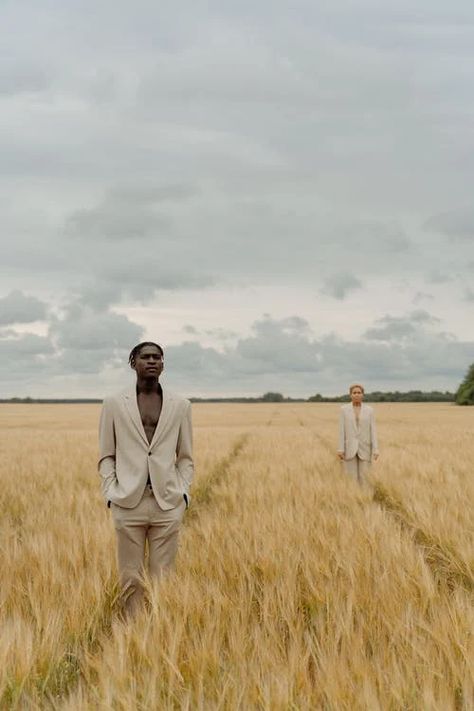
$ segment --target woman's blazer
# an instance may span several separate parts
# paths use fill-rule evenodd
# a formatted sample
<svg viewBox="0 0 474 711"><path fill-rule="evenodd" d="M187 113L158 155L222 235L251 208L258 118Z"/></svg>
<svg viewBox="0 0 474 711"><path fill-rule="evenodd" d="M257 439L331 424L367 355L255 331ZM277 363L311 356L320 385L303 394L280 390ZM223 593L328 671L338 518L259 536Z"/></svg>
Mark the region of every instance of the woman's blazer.
<svg viewBox="0 0 474 711"><path fill-rule="evenodd" d="M342 406L340 412L338 453L343 453L346 460L351 459L357 455L364 461L370 461L373 455L378 453L378 445L375 418L373 408L363 403L362 402L358 428L353 405L350 403Z"/></svg>

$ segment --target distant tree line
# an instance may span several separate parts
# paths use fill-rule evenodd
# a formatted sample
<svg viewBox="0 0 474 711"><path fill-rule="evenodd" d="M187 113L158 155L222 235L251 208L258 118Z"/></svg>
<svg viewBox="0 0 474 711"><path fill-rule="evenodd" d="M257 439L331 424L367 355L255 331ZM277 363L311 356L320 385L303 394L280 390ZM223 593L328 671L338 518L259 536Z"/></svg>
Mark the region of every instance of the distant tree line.
<svg viewBox="0 0 474 711"><path fill-rule="evenodd" d="M455 398L458 405L474 405L474 362L469 368L465 377L463 381L457 390Z"/></svg>
<svg viewBox="0 0 474 711"><path fill-rule="evenodd" d="M7 399L0 399L0 403L38 404L94 404L101 403L103 399L95 398L63 398L59 399L47 398L48 399L26 397L24 398L15 397Z"/></svg>
<svg viewBox="0 0 474 711"><path fill-rule="evenodd" d="M380 391L369 392L364 394L364 402L454 402L455 398L455 394L447 391L443 392L437 391L424 392L419 390L412 390L407 392L393 391L384 392ZM308 398L308 402L350 402L350 398L349 394L331 397L325 397L317 394Z"/></svg>
<svg viewBox="0 0 474 711"><path fill-rule="evenodd" d="M297 398L285 397L282 393L274 392L269 392L259 397L210 398L191 398L191 402L229 402L246 403L271 402L275 403L294 402L307 402L340 403L350 402L350 396L347 394L335 396L324 396L318 393L307 398ZM365 394L364 401L369 402L455 402L455 394L447 391L443 392L437 391L424 392L419 390L415 390L407 392L387 392L377 391Z"/></svg>
<svg viewBox="0 0 474 711"><path fill-rule="evenodd" d="M198 403L217 403L221 402L236 403L291 403L300 402L343 403L351 401L348 394L333 396L323 396L318 393L307 398L297 398L287 397L277 392L268 392L261 396L251 397L211 397L207 398L195 397L190 398L191 402ZM426 392L414 390L407 392L385 392L377 391L365 394L364 398L365 402L454 402L457 396L453 393L436 391ZM28 397L23 398L16 397L8 399L0 399L0 403L39 404L100 404L103 400L90 398L86 399L82 398L40 399ZM462 402L458 404L472 404L474 403Z"/></svg>
<svg viewBox="0 0 474 711"><path fill-rule="evenodd" d="M270 402L274 403L287 402L307 402L307 398L297 398L285 397L283 394L275 392L270 392L261 396L249 397L238 396L234 397L211 397L207 398L195 397L190 397L191 402L200 403L217 403L221 402L236 403L255 403Z"/></svg>
<svg viewBox="0 0 474 711"><path fill-rule="evenodd" d="M455 402L460 405L474 405L474 362L469 368L465 377L456 393L435 391L424 392L420 390L412 390L407 392L393 391L384 392L380 391L365 393L364 400L368 402ZM350 402L349 394L334 396L324 396L318 393L307 398L296 398L286 397L280 392L267 392L259 397L218 397L204 398L194 397L190 398L192 402L216 403L220 402L239 403L255 403L268 402L272 403L295 402ZM102 399L87 399L83 398L69 399L37 399L29 397L23 398L14 397L9 399L0 399L0 403L74 403L78 404L101 403Z"/></svg>

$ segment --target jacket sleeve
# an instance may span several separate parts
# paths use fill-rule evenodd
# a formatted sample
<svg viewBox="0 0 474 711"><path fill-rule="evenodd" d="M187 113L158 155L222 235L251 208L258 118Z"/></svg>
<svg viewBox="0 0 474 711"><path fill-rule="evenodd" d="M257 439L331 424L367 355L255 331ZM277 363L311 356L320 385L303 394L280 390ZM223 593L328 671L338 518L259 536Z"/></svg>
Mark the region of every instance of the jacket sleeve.
<svg viewBox="0 0 474 711"><path fill-rule="evenodd" d="M191 403L187 401L181 420L176 450L176 465L184 487L184 492L189 500L189 491L192 481L194 473L194 466L192 450L193 446L192 428Z"/></svg>
<svg viewBox="0 0 474 711"><path fill-rule="evenodd" d="M372 409L371 413L370 426L371 440L372 454L379 454L378 444L377 431L374 412Z"/></svg>
<svg viewBox="0 0 474 711"><path fill-rule="evenodd" d="M345 420L344 411L341 407L340 411L339 424L339 434L338 453L345 453Z"/></svg>
<svg viewBox="0 0 474 711"><path fill-rule="evenodd" d="M116 469L115 465L116 457L116 443L115 432L112 408L110 401L105 399L103 403L102 408L99 425L99 453L98 468L101 481L101 489L104 500L108 502L107 492L111 483L116 480Z"/></svg>

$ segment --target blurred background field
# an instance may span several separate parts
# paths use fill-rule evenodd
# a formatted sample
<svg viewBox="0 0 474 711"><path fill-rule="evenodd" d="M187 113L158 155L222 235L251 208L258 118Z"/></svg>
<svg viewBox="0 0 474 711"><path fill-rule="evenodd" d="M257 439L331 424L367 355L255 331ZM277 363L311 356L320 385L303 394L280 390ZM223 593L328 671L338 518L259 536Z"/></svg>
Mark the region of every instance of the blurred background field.
<svg viewBox="0 0 474 711"><path fill-rule="evenodd" d="M0 566L0 707L7 709L349 709L474 709L474 475L474 408L460 408L450 404L376 404L382 458L373 467L373 487L362 490L343 475L335 456L338 406L330 404L201 404L193 406L196 462L193 501L183 529L176 571L159 586L150 586L150 606L132 623L122 624L115 615L116 580L114 535L110 514L100 498L96 469L99 405L2 405L0 409Z"/></svg>

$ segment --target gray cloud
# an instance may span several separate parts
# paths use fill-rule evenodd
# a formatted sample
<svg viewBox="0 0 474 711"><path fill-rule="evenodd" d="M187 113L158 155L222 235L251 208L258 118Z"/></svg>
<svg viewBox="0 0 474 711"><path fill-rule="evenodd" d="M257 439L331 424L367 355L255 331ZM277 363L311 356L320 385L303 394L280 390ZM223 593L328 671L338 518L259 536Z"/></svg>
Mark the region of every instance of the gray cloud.
<svg viewBox="0 0 474 711"><path fill-rule="evenodd" d="M454 278L452 274L448 274L442 270L436 269L429 273L426 277L426 281L431 284L444 284L450 282Z"/></svg>
<svg viewBox="0 0 474 711"><path fill-rule="evenodd" d="M96 351L107 351L111 354L116 349L130 350L129 344L138 342L141 338L143 333L143 328L132 322L123 315L110 312L95 312L91 309L77 304L69 306L64 316L53 323L51 329L51 334L59 349Z"/></svg>
<svg viewBox="0 0 474 711"><path fill-rule="evenodd" d="M46 318L48 308L47 304L35 297L26 295L21 290L14 290L4 297L0 299L0 325L5 325L17 323L30 323L41 320Z"/></svg>
<svg viewBox="0 0 474 711"><path fill-rule="evenodd" d="M209 329L205 331L206 335L210 336L220 341L224 341L233 340L238 337L238 333L235 331L221 327L218 327L213 329Z"/></svg>
<svg viewBox="0 0 474 711"><path fill-rule="evenodd" d="M427 220L425 224L425 228L457 240L472 240L474 237L474 208L469 207L461 209L454 210L434 215Z"/></svg>
<svg viewBox="0 0 474 711"><path fill-rule="evenodd" d="M182 332L190 336L207 336L217 341L224 342L237 339L239 335L236 331L222 327L218 327L210 329L204 329L203 331L199 331L195 326L188 324L182 328Z"/></svg>
<svg viewBox="0 0 474 711"><path fill-rule="evenodd" d="M276 372L318 370L318 353L316 345L310 338L310 329L307 321L297 316L276 320L267 315L262 319L253 324L254 336L238 340L235 350L235 354L237 358L236 368L241 369L245 372L266 373Z"/></svg>
<svg viewBox="0 0 474 711"><path fill-rule="evenodd" d="M4 365L11 364L10 358L18 356L26 358L31 357L42 356L51 354L54 350L53 346L49 338L29 333L13 337L10 331L6 336L0 339L2 359L1 360Z"/></svg>
<svg viewBox="0 0 474 711"><path fill-rule="evenodd" d="M176 185L119 187L111 189L102 202L97 206L76 211L67 220L66 231L74 237L97 240L140 240L164 236L169 237L172 222L160 209L168 203L179 203L196 195L197 191L192 185Z"/></svg>
<svg viewBox="0 0 474 711"><path fill-rule="evenodd" d="M336 299L341 300L345 299L351 292L362 288L362 282L355 276L348 272L340 272L325 279L321 292L322 293L331 296Z"/></svg>
<svg viewBox="0 0 474 711"><path fill-rule="evenodd" d="M218 390L220 384L230 375L228 360L225 355L210 347L203 347L200 343L193 341L185 341L179 345L171 345L166 350L166 369L179 378L183 375L185 380L191 381L194 372L196 379L203 377L207 386L212 381L216 384Z"/></svg>
<svg viewBox="0 0 474 711"><path fill-rule="evenodd" d="M424 301L429 300L433 300L434 298L433 294L425 292L419 291L414 295L412 301L414 304L418 304Z"/></svg>
<svg viewBox="0 0 474 711"><path fill-rule="evenodd" d="M57 381L63 378L92 375L96 377L107 367L124 367L129 352L133 346L143 338L143 328L122 315L107 311L96 312L78 303L68 304L62 316L51 316L48 336L40 336L31 333L19 334L12 329L5 329L0 334L0 381L11 384L15 389L11 394L38 394L38 387L44 395L53 396ZM80 395L80 393L71 393L66 391L65 395Z"/></svg>
<svg viewBox="0 0 474 711"><path fill-rule="evenodd" d="M406 234L401 225L390 220L383 222L379 220L359 219L351 223L341 224L332 231L331 240L341 241L346 249L353 239L355 249L362 251L366 260L370 260L372 253L380 253L393 259L399 253L405 253L412 250L413 244Z"/></svg>
<svg viewBox="0 0 474 711"><path fill-rule="evenodd" d="M180 270L176 265L173 269L168 269L163 265L163 261L158 253L154 252L135 253L127 255L126 251L119 257L116 253L115 261L107 262L107 253L103 251L104 260L97 265L94 273L74 291L81 304L103 311L113 304L130 303L138 302L147 304L159 291L184 291L210 287L215 283L212 276L195 274L190 270L184 269Z"/></svg>
<svg viewBox="0 0 474 711"><path fill-rule="evenodd" d="M0 385L4 394L7 388L13 388L7 395L30 394L30 386L34 386L38 379L47 381L51 372L51 359L54 358L55 349L49 338L29 333L20 335L9 332L2 332L0 336Z"/></svg>
<svg viewBox="0 0 474 711"><path fill-rule="evenodd" d="M130 205L147 206L156 204L171 203L175 202L178 203L191 199L200 193L195 185L187 184L173 184L142 186L134 186L118 187L111 190L106 202L110 200L114 204L123 204L124 202Z"/></svg>
<svg viewBox="0 0 474 711"><path fill-rule="evenodd" d="M170 226L165 217L148 211L131 212L130 207L127 203L119 203L115 204L112 200L109 204L98 209L84 210L77 211L69 220L68 228L72 234L80 238L92 239L127 240L137 240L168 232Z"/></svg>
<svg viewBox="0 0 474 711"><path fill-rule="evenodd" d="M146 301L158 291L203 288L217 283L230 284L242 281L273 282L322 281L322 276L334 263L350 261L357 272L382 271L397 262L409 268L411 243L397 223L361 220L343 222L331 216L302 211L295 201L294 209L282 208L265 198L245 198L231 199L219 192L213 199L204 188L184 184L156 187L114 188L98 205L69 215L66 228L69 236L74 238L69 247L77 256L76 264L92 267L92 281L84 290L84 301L99 308L128 299ZM357 277L341 272L330 279L323 289L338 299L361 284ZM314 223L319 220L318 233L314 234ZM357 248L348 247L348 237Z"/></svg>
<svg viewBox="0 0 474 711"><path fill-rule="evenodd" d="M378 321L382 326L375 326L359 341L351 341L332 335L315 338L303 318L277 319L266 316L252 325L253 335L239 340L234 347L227 347L222 351L202 346L196 341L170 346L167 350L167 368L172 377L180 381L182 387L191 387L196 395L203 391L232 393L242 391L257 393L269 388L288 393L307 395L314 391L342 392L351 380L362 380L374 389L393 387L402 388L456 388L467 366L474 358L474 341L464 342L436 329L437 319L429 313L420 310L399 318L388 315Z"/></svg>
<svg viewBox="0 0 474 711"><path fill-rule="evenodd" d="M418 310L401 317L384 316L359 340L350 340L331 334L315 337L307 321L297 316L279 319L266 315L253 323L250 336L239 337L233 345L227 344L221 349L204 346L196 340L166 346L166 382L188 394L233 394L244 392L257 394L270 389L294 395L307 396L313 392L334 393L344 391L349 381L362 380L370 389L403 388L455 388L474 357L474 341L461 341L440 330L437 319L426 311ZM57 383L76 384L95 383L93 394L103 393L105 374L114 368L118 378L114 387L123 387L127 380L127 355L132 346L143 337L141 327L114 313L96 315L75 305L59 321L53 324L49 338L27 334L14 338L0 336L1 379L14 385L16 394L36 394L43 378L42 392L53 393ZM70 390L65 393L71 396L81 394Z"/></svg>
<svg viewBox="0 0 474 711"><path fill-rule="evenodd" d="M329 10L304 4L305 22L283 2L274 14L223 5L199 14L200 35L195 35L196 10L189 6L184 25L170 9L165 18L147 3L138 14L147 21L138 22L123 2L114 5L115 27L111 27L105 7L98 15L94 33L74 2L61 10L60 17L38 16L33 5L9 13L10 22L22 22L30 12L29 39L19 50L24 66L38 66L34 52L58 21L70 28L43 60L49 76L44 88L44 111L32 102L30 118L20 123L12 119L2 164L9 175L42 176L44 213L25 224L31 196L16 192L15 237L5 257L14 268L56 270L56 282L66 288L92 274L84 297L97 307L131 299L150 299L155 278L167 290L216 284L285 282L322 284L322 275L340 269L341 259L353 265L358 278L399 273L416 275L427 269L423 235L405 234L403 211L437 201L441 187L434 184L442 174L443 200L459 199L459 170L447 178L445 157L435 136L428 146L425 125L426 110L447 123L458 119L442 113L430 95L439 36L433 45L408 9L400 10L400 22L394 22L391 9L375 14L372 6L363 4L356 10ZM444 27L446 43L459 51L459 43L440 20L433 23L433 33ZM444 171L429 169L430 185L426 187L426 155L444 167ZM454 91L447 64L442 62L444 90ZM117 49L117 27L121 27L120 44L131 51L127 61ZM411 99L425 90L422 112ZM417 86L412 87L413 66L419 67ZM87 55L82 51L84 32L89 34ZM255 22L253 37L248 36L248 18ZM48 210L57 221L53 230ZM28 250L34 236L37 247Z"/></svg>
<svg viewBox="0 0 474 711"><path fill-rule="evenodd" d="M47 71L36 64L16 60L3 56L0 66L0 96L12 96L25 93L38 93L47 89L50 84Z"/></svg>
<svg viewBox="0 0 474 711"><path fill-rule="evenodd" d="M367 330L364 335L370 340L383 341L397 341L405 339L412 339L416 337L422 327L437 324L440 320L423 310L416 310L405 316L401 317L395 317L387 315L377 320L377 325Z"/></svg>

